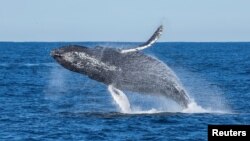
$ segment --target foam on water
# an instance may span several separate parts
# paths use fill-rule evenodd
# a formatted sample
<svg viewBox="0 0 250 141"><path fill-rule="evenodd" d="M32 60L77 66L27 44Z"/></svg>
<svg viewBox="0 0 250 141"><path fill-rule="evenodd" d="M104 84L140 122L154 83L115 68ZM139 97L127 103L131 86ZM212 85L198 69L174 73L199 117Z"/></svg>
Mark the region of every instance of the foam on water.
<svg viewBox="0 0 250 141"><path fill-rule="evenodd" d="M196 103L197 102L193 101L188 105L188 108L182 110L181 112L184 113L217 113L222 114L231 113L231 112L224 110L217 110L210 108L204 108Z"/></svg>

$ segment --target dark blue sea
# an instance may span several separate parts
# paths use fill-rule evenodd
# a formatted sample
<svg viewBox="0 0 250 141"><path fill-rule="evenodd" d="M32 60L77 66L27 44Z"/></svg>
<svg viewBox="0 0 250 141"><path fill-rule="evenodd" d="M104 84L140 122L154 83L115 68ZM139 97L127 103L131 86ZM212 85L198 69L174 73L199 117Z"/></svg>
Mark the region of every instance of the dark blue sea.
<svg viewBox="0 0 250 141"><path fill-rule="evenodd" d="M50 55L50 51L55 48L65 45L72 44L82 45L92 47L97 46L116 47L120 48L138 45L139 43L80 42L25 42L21 43L9 42L0 42L0 140L12 141L13 140L47 140L45 141L64 140L134 140L171 140L207 140L207 128L208 124L250 124L250 43L188 43L183 42L169 43L158 43L143 52L157 58L168 65L175 73L179 78L183 86L195 102L195 106L191 107L187 110L177 110L170 102L151 96L146 96L138 94L128 94L128 98L131 103L132 108L137 109L137 112L131 113L122 113L110 94L105 85L90 79L86 76L69 71L58 65Z"/></svg>

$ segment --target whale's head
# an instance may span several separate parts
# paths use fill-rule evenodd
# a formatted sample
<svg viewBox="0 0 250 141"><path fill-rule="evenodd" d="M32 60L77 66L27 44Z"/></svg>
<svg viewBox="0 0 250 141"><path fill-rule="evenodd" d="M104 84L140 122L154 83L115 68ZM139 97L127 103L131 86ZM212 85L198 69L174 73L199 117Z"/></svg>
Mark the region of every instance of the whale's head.
<svg viewBox="0 0 250 141"><path fill-rule="evenodd" d="M75 72L82 72L82 73L86 71L87 67L91 67L92 66L88 66L89 62L91 59L91 57L88 50L90 50L86 47L81 46L77 46L73 45L75 46L67 46L55 49L50 52L50 54L59 64L68 69Z"/></svg>
<svg viewBox="0 0 250 141"><path fill-rule="evenodd" d="M109 78L106 76L111 74L110 73L115 71L120 70L118 67L111 64L106 60L107 61L104 61L103 52L106 51L111 52L113 51L106 48L99 47L91 48L80 46L72 45L74 46L68 46L55 49L51 51L51 55L58 63L64 67L69 70L87 75L91 78L92 78L99 81L109 81L104 78ZM111 56L113 55L109 55L107 56Z"/></svg>

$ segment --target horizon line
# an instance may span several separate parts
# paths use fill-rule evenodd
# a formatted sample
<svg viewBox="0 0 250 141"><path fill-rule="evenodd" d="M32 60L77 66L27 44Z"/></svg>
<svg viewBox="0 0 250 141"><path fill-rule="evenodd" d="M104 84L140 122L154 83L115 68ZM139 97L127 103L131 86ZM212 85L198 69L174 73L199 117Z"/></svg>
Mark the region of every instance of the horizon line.
<svg viewBox="0 0 250 141"><path fill-rule="evenodd" d="M141 41L59 41L61 40L57 41L56 40L54 41L2 41L0 40L1 43L5 42L8 43L6 42L13 43L30 43L34 42L32 43L41 42L48 43L63 42L94 42L92 43L96 42L100 42L119 43L144 43ZM248 41L159 41L155 43L178 43L176 42L181 43L179 42L188 43L212 43L210 42L215 43L232 43L236 42L235 43L239 42L243 43L241 42L250 42L250 40Z"/></svg>

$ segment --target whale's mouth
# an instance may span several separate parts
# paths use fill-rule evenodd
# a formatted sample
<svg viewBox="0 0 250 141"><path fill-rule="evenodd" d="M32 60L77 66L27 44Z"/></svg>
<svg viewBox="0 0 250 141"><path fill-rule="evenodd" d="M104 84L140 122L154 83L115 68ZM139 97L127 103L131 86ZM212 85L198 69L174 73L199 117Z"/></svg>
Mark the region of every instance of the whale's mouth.
<svg viewBox="0 0 250 141"><path fill-rule="evenodd" d="M58 57L62 57L63 56L59 53L58 52L57 50L53 50L50 52L50 56L54 57L54 58Z"/></svg>
<svg viewBox="0 0 250 141"><path fill-rule="evenodd" d="M51 56L56 57L62 57L62 55L58 54L54 54Z"/></svg>

